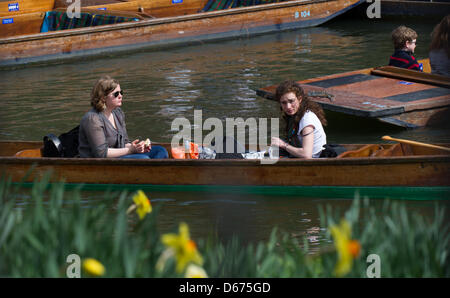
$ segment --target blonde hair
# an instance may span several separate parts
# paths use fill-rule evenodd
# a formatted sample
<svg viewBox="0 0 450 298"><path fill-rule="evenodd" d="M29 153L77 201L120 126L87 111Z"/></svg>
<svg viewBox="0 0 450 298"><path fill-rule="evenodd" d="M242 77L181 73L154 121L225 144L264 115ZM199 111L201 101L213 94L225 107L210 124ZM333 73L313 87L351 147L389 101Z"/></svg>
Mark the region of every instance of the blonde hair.
<svg viewBox="0 0 450 298"><path fill-rule="evenodd" d="M393 30L391 34L392 40L394 44L394 48L397 50L403 49L406 45L407 41L411 42L415 39L417 39L418 35L414 30L405 26L400 26Z"/></svg>
<svg viewBox="0 0 450 298"><path fill-rule="evenodd" d="M103 111L106 107L104 98L111 92L119 85L118 81L108 76L103 76L96 82L91 92L91 106L92 106L99 112Z"/></svg>

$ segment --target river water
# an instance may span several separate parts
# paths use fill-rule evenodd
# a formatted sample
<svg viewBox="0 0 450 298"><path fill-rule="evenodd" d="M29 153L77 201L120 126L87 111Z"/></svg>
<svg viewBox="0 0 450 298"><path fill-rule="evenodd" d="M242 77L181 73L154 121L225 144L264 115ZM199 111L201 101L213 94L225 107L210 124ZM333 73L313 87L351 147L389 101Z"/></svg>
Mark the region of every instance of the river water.
<svg viewBox="0 0 450 298"><path fill-rule="evenodd" d="M0 70L0 140L40 140L48 133L60 134L76 126L84 113L89 109L89 97L93 84L101 75L109 75L118 79L125 93L123 105L130 137L150 138L154 142L170 142L176 131L171 129L172 121L178 117L185 117L193 123L194 110L202 110L203 120L212 117L221 119L241 117L245 119L279 117L279 109L276 103L256 96L255 89L275 84L285 79L297 80L376 66L386 65L393 50L389 32L401 24L414 28L419 34L415 57L419 59L426 58L432 29L440 20L403 18L374 20L362 17L354 18L345 16L318 27L175 48L144 50L117 55L111 55L36 67ZM215 228L222 237L236 233L246 239L254 240L267 239L272 228L278 226L292 235L307 235L311 243L319 242L324 228L319 225L317 206L323 203L347 208L352 200L254 195L195 193L170 193L159 192L149 194L154 204L163 204L161 211L161 225L163 230L170 230L182 220L191 225L193 236L203 236ZM441 128L402 129L378 122L344 116L331 119L326 130L329 143L376 143L383 135L429 142L450 142L449 129ZM411 202L407 204L425 211L433 207L432 202Z"/></svg>

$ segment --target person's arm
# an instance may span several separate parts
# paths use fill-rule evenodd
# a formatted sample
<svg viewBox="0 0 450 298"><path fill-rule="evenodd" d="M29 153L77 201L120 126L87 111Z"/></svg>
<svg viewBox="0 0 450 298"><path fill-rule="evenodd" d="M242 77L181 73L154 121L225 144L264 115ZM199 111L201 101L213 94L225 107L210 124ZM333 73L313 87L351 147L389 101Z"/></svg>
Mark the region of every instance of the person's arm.
<svg viewBox="0 0 450 298"><path fill-rule="evenodd" d="M420 66L417 60L412 56L411 56L408 66L405 68L418 71L423 71L420 68Z"/></svg>
<svg viewBox="0 0 450 298"><path fill-rule="evenodd" d="M142 153L146 152L145 143L144 141L140 141L137 139L133 141L133 142L125 144L125 148L108 148L107 153L107 157L113 158L131 154Z"/></svg>
<svg viewBox="0 0 450 298"><path fill-rule="evenodd" d="M82 128L85 133L86 139L91 153L91 157L98 158L103 158L107 156L108 145L106 141L106 137L104 131L104 124L96 113L87 113L85 117L84 116L79 127Z"/></svg>
<svg viewBox="0 0 450 298"><path fill-rule="evenodd" d="M293 156L307 159L312 158L313 151L314 137L314 127L310 125L304 128L301 132L302 136L302 147L300 148L295 147L284 141L278 138L272 138L272 145L278 146L278 147L287 151Z"/></svg>
<svg viewBox="0 0 450 298"><path fill-rule="evenodd" d="M110 158L114 158L119 157L130 154L133 154L132 150L130 150L130 146L123 148L108 148L106 157Z"/></svg>

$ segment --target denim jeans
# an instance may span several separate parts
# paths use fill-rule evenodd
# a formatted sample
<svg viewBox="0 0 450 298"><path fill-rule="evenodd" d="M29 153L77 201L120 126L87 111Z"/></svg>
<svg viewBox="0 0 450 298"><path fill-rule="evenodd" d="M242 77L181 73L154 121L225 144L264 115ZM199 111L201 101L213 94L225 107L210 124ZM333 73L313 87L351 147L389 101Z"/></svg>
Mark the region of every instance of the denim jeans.
<svg viewBox="0 0 450 298"><path fill-rule="evenodd" d="M142 159L163 159L168 158L168 154L167 150L163 147L161 146L156 145L152 146L150 151L145 153L141 153L133 154L122 156L119 158L123 158Z"/></svg>

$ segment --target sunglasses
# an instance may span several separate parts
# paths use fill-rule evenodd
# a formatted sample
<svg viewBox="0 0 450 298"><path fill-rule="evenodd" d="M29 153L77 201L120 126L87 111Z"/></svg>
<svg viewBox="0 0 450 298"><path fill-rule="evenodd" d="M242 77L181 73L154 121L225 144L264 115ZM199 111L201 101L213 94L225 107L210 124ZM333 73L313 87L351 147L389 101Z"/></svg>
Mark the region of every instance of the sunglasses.
<svg viewBox="0 0 450 298"><path fill-rule="evenodd" d="M121 91L117 91L113 93L112 94L116 99L119 95L119 94L123 95L123 90L119 90Z"/></svg>

